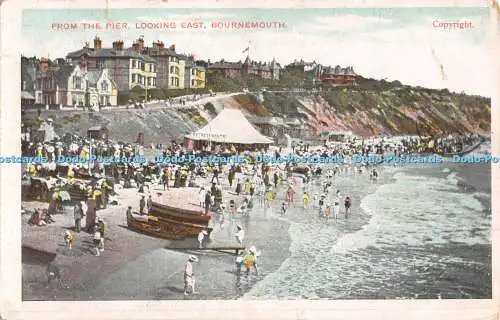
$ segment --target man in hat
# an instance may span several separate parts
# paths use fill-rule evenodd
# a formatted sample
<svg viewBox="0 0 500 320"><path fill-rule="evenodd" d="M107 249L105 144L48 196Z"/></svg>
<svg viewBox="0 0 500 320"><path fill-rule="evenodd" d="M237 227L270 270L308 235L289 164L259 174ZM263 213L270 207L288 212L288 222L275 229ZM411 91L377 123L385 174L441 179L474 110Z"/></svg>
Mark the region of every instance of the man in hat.
<svg viewBox="0 0 500 320"><path fill-rule="evenodd" d="M188 261L186 262L184 275L184 285L185 283L184 290L184 295L188 295L188 288L191 287L191 291L193 294L196 293L195 288L195 279L193 269L193 264L191 263L198 261L197 257L196 257L192 255L188 257Z"/></svg>
<svg viewBox="0 0 500 320"><path fill-rule="evenodd" d="M144 213L144 209L146 205L145 197L143 194L140 200L139 206L140 208L139 212L142 216Z"/></svg>
<svg viewBox="0 0 500 320"><path fill-rule="evenodd" d="M203 248L203 242L206 235L208 235L208 232L206 230L202 230L198 235L199 249Z"/></svg>
<svg viewBox="0 0 500 320"><path fill-rule="evenodd" d="M150 194L147 200L147 206L148 214L152 212L152 211L153 204L152 197Z"/></svg>

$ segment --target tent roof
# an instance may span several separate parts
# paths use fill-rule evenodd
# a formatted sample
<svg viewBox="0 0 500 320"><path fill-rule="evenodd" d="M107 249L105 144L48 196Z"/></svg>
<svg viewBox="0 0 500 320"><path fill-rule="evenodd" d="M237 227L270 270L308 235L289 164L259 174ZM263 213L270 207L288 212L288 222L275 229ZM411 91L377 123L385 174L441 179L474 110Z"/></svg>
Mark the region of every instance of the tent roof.
<svg viewBox="0 0 500 320"><path fill-rule="evenodd" d="M270 144L274 141L260 134L248 121L240 110L236 109L224 109L209 123L204 127L195 132L188 135L185 137L194 140L199 140L226 143L253 144Z"/></svg>

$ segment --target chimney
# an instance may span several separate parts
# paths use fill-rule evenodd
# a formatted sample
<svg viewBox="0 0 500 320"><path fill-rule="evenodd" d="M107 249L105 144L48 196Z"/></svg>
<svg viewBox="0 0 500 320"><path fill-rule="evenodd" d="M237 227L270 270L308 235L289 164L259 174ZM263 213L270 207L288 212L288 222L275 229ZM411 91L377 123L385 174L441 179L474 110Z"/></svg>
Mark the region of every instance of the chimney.
<svg viewBox="0 0 500 320"><path fill-rule="evenodd" d="M144 49L144 40L141 36L138 40L137 38L137 49L141 51Z"/></svg>
<svg viewBox="0 0 500 320"><path fill-rule="evenodd" d="M172 44L170 47L171 50L175 52L175 44Z"/></svg>
<svg viewBox="0 0 500 320"><path fill-rule="evenodd" d="M113 47L113 50L116 51L122 51L123 49L123 41L119 40L120 41L115 41L112 43Z"/></svg>
<svg viewBox="0 0 500 320"><path fill-rule="evenodd" d="M158 40L159 41L153 42L153 49L157 51L163 52L164 48L164 43Z"/></svg>
<svg viewBox="0 0 500 320"><path fill-rule="evenodd" d="M44 70L48 68L49 66L49 60L46 58L41 58L40 62L39 67L40 70Z"/></svg>
<svg viewBox="0 0 500 320"><path fill-rule="evenodd" d="M100 50L102 46L101 47L102 42L100 38L96 36L94 39L94 50Z"/></svg>

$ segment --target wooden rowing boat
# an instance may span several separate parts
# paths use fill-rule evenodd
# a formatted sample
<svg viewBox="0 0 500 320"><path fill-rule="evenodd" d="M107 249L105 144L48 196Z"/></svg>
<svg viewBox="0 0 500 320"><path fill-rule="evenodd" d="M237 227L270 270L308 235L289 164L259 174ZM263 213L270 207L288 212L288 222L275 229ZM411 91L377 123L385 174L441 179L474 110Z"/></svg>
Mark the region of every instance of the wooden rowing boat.
<svg viewBox="0 0 500 320"><path fill-rule="evenodd" d="M200 224L207 225L210 220L210 216L202 216L199 211L185 209L172 207L167 205L156 202L152 202L152 215L178 221L190 223L195 224Z"/></svg>
<svg viewBox="0 0 500 320"><path fill-rule="evenodd" d="M127 216L127 221L128 227L137 231L163 238L173 240L182 240L186 238L197 237L202 230L206 230L210 234L212 229L209 225L211 216L201 216L199 212L183 209L171 207L154 202L149 216L134 214Z"/></svg>
<svg viewBox="0 0 500 320"><path fill-rule="evenodd" d="M149 216L144 216L136 214L132 214L127 217L127 224L129 228L144 233L163 238L171 240L183 240L186 238L196 237L203 230L207 230L209 233L213 230L207 226L209 225L195 224L163 217Z"/></svg>

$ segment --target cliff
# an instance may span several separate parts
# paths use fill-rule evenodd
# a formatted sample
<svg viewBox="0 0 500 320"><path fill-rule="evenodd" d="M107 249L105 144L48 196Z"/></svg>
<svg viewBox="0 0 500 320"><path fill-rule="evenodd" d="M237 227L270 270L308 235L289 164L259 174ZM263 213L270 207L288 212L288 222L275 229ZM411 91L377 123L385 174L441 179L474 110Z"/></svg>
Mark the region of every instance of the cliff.
<svg viewBox="0 0 500 320"><path fill-rule="evenodd" d="M334 88L328 91L316 92L293 92L287 91L256 93L244 93L214 97L210 101L179 108L158 106L148 110L118 110L95 113L43 111L42 118L50 117L54 119L56 131L60 134L68 132L84 135L90 126L103 125L108 127L111 140L135 141L139 132L144 133L146 142L166 142L176 139L204 125L225 107L241 109L247 115L269 116L301 118L314 134L332 130L350 130L359 135L385 134L389 135L402 134L442 134L467 131L468 132L485 133L490 131L491 119L491 102L489 98L452 93L445 90L434 90L378 81L367 81L358 87ZM36 112L27 111L23 117L26 124L36 123Z"/></svg>

